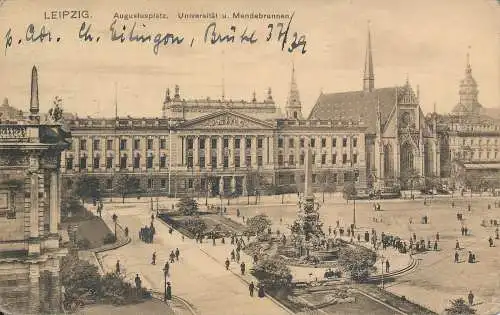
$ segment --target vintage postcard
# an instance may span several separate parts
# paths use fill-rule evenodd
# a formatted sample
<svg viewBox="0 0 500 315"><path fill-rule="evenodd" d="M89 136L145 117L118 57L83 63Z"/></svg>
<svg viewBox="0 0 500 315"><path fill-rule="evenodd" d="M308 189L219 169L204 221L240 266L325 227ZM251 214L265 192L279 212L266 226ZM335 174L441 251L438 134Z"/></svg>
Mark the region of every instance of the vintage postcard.
<svg viewBox="0 0 500 315"><path fill-rule="evenodd" d="M471 314L487 315L500 314L500 126L499 1L490 0L253 0L24 1L0 0L0 314L195 314L204 315L345 314L362 315Z"/></svg>

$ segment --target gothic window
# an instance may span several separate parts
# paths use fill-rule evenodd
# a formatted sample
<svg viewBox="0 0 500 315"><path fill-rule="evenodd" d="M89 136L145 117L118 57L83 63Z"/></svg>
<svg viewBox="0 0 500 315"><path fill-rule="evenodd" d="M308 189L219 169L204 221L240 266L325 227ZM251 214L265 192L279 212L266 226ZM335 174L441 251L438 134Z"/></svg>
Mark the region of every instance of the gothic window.
<svg viewBox="0 0 500 315"><path fill-rule="evenodd" d="M414 169L414 156L413 149L412 145L408 142L406 142L402 145L400 155L400 160L401 172L406 172L411 170Z"/></svg>
<svg viewBox="0 0 500 315"><path fill-rule="evenodd" d="M394 165L393 161L394 161L393 149L391 145L392 144L388 144L384 146L384 177L389 178L395 177L394 176Z"/></svg>

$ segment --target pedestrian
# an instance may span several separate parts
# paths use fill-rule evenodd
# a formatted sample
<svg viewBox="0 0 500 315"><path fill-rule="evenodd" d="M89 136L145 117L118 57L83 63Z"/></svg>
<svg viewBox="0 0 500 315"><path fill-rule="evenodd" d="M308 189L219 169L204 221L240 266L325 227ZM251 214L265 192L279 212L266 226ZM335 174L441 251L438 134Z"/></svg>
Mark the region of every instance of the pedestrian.
<svg viewBox="0 0 500 315"><path fill-rule="evenodd" d="M137 273L135 279L136 288L139 289L141 288L141 284L142 282L139 276L138 275Z"/></svg>
<svg viewBox="0 0 500 315"><path fill-rule="evenodd" d="M462 236L464 236L465 230L463 226L461 228L461 232Z"/></svg>
<svg viewBox="0 0 500 315"><path fill-rule="evenodd" d="M468 234L468 229L466 226L464 229L464 235L467 236Z"/></svg>
<svg viewBox="0 0 500 315"><path fill-rule="evenodd" d="M177 262L179 259L180 252L178 248L176 248L175 254Z"/></svg>
<svg viewBox="0 0 500 315"><path fill-rule="evenodd" d="M456 251L454 257L454 262L457 263L459 262L459 255L458 251Z"/></svg>
<svg viewBox="0 0 500 315"><path fill-rule="evenodd" d="M230 270L229 269L230 262L228 258L227 258L225 262L225 263L226 270Z"/></svg>
<svg viewBox="0 0 500 315"><path fill-rule="evenodd" d="M156 253L155 251L152 255L152 260L151 264L155 265L156 263Z"/></svg>
<svg viewBox="0 0 500 315"><path fill-rule="evenodd" d="M440 236L438 231L436 234L436 241L439 241Z"/></svg>
<svg viewBox="0 0 500 315"><path fill-rule="evenodd" d="M236 260L239 264L240 259L240 255L239 251L236 251Z"/></svg>
<svg viewBox="0 0 500 315"><path fill-rule="evenodd" d="M121 261L117 260L116 265L116 273L119 274L120 272L120 262Z"/></svg>
<svg viewBox="0 0 500 315"><path fill-rule="evenodd" d="M249 289L250 297L253 297L255 287L253 281L249 284Z"/></svg>
<svg viewBox="0 0 500 315"><path fill-rule="evenodd" d="M265 296L264 285L261 283L259 283L258 288L258 297L260 298L264 298Z"/></svg>
<svg viewBox="0 0 500 315"><path fill-rule="evenodd" d="M455 249L458 250L460 249L459 241L457 240L456 239L456 244Z"/></svg>
<svg viewBox="0 0 500 315"><path fill-rule="evenodd" d="M125 227L124 231L125 233L125 237L128 237L129 231L128 227Z"/></svg>
<svg viewBox="0 0 500 315"><path fill-rule="evenodd" d="M436 241L435 239L434 246L434 251L437 251L438 247L437 239Z"/></svg>
<svg viewBox="0 0 500 315"><path fill-rule="evenodd" d="M213 242L213 246L215 246L216 245L215 236L212 237Z"/></svg>
<svg viewBox="0 0 500 315"><path fill-rule="evenodd" d="M243 261L240 265L241 275L244 275L245 273L245 267L246 267L244 262Z"/></svg>
<svg viewBox="0 0 500 315"><path fill-rule="evenodd" d="M469 305L471 305L472 307L474 300L474 295L471 290L468 295L468 299Z"/></svg>
<svg viewBox="0 0 500 315"><path fill-rule="evenodd" d="M499 230L498 226L495 231L496 237L494 238L499 239L500 239Z"/></svg>
<svg viewBox="0 0 500 315"><path fill-rule="evenodd" d="M169 269L170 265L168 261L165 263L164 270L168 276L169 273Z"/></svg>
<svg viewBox="0 0 500 315"><path fill-rule="evenodd" d="M468 207L468 211L471 211L471 205L469 203Z"/></svg>
<svg viewBox="0 0 500 315"><path fill-rule="evenodd" d="M175 254L173 250L172 250L169 256L170 256L170 263L174 263L175 261Z"/></svg>
<svg viewBox="0 0 500 315"><path fill-rule="evenodd" d="M182 241L184 241L185 237L183 233L182 235L181 238L182 236Z"/></svg>
<svg viewBox="0 0 500 315"><path fill-rule="evenodd" d="M155 218L153 213L152 215L151 213L151 221L154 221L154 217Z"/></svg>
<svg viewBox="0 0 500 315"><path fill-rule="evenodd" d="M389 273L390 265L388 259L387 259L385 263L386 267L386 273Z"/></svg>

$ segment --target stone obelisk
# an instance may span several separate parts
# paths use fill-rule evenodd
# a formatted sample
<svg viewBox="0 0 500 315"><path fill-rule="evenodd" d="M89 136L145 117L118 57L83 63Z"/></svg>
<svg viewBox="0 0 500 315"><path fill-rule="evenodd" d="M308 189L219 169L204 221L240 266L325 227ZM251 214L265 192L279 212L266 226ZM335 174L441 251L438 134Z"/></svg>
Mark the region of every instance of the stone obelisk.
<svg viewBox="0 0 500 315"><path fill-rule="evenodd" d="M36 66L33 66L32 70L31 81L31 90L30 111L30 119L35 120L39 119L39 107L38 86L38 79L37 70Z"/></svg>
<svg viewBox="0 0 500 315"><path fill-rule="evenodd" d="M310 147L308 143L308 145L306 151L304 165L305 163L305 167L304 198L306 200L313 200L314 198L312 186L312 152Z"/></svg>

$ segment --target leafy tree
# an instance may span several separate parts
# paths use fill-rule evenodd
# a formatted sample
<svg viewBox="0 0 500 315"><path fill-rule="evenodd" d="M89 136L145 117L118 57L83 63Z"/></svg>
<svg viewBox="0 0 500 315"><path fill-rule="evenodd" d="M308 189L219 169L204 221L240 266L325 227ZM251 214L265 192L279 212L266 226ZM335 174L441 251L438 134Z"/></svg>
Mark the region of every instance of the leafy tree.
<svg viewBox="0 0 500 315"><path fill-rule="evenodd" d="M354 247L350 246L340 248L338 263L344 271L348 273L353 280L358 281L362 281L366 279L374 268L374 265L376 261L376 253L369 249L359 246Z"/></svg>
<svg viewBox="0 0 500 315"><path fill-rule="evenodd" d="M122 198L122 203L124 203L125 197L130 194L137 193L141 191L140 185L140 181L138 177L130 176L126 174L120 174L115 178L114 183L114 190L119 193Z"/></svg>
<svg viewBox="0 0 500 315"><path fill-rule="evenodd" d="M66 291L66 295L70 297L78 297L84 295L94 299L101 294L102 290L100 281L101 279L100 275L96 266L86 261L75 259L66 262L61 269L61 279Z"/></svg>
<svg viewBox="0 0 500 315"><path fill-rule="evenodd" d="M467 304L463 298L458 298L460 299L455 299L450 301L451 305L450 307L445 309L446 314L449 315L469 315L476 314L476 310L471 307Z"/></svg>
<svg viewBox="0 0 500 315"><path fill-rule="evenodd" d="M180 212L184 215L191 216L191 215L195 215L198 211L198 205L196 200L190 197L184 197L179 200L179 201L176 206L179 212Z"/></svg>
<svg viewBox="0 0 500 315"><path fill-rule="evenodd" d="M418 172L415 168L411 168L411 169L402 170L400 174L400 180L401 186L405 188L410 187L411 191L411 195L413 196L413 194L414 182L420 177Z"/></svg>
<svg viewBox="0 0 500 315"><path fill-rule="evenodd" d="M185 221L184 222L183 224L188 231L195 235L200 235L204 233L206 231L207 227L206 223L201 219L199 218L190 218Z"/></svg>
<svg viewBox="0 0 500 315"><path fill-rule="evenodd" d="M354 183L349 181L350 182L345 182L343 191L344 195L344 198L348 200L351 199L352 199L357 195L357 191Z"/></svg>
<svg viewBox="0 0 500 315"><path fill-rule="evenodd" d="M97 177L93 176L86 175L82 175L77 178L74 184L74 194L80 198L83 205L86 199L91 198L100 198L100 183Z"/></svg>
<svg viewBox="0 0 500 315"><path fill-rule="evenodd" d="M274 289L288 287L291 285L292 279L292 275L290 270L288 266L282 261L278 259L270 258L262 258L253 269L252 274L263 283L266 288Z"/></svg>
<svg viewBox="0 0 500 315"><path fill-rule="evenodd" d="M260 235L264 233L271 225L272 223L268 216L264 214L260 214L248 219L247 220L247 230L252 233L256 235Z"/></svg>

